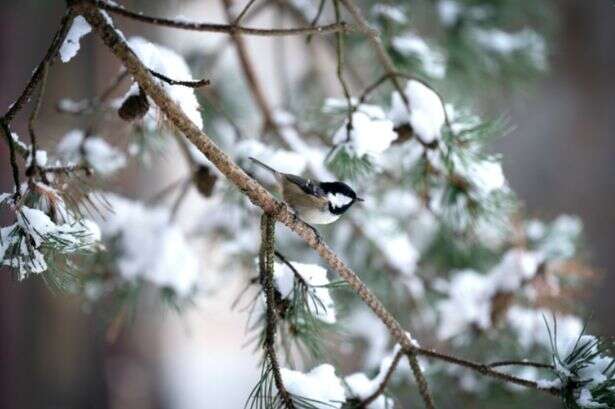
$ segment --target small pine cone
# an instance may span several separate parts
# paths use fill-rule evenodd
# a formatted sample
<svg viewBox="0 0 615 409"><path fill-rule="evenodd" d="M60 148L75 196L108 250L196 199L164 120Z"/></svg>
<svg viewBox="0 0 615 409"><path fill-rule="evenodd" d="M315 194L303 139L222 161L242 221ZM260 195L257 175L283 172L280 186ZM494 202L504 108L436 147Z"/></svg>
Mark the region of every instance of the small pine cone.
<svg viewBox="0 0 615 409"><path fill-rule="evenodd" d="M203 196L207 197L211 197L217 178L217 176L211 172L210 168L206 166L199 166L193 174L193 182L197 189Z"/></svg>
<svg viewBox="0 0 615 409"><path fill-rule="evenodd" d="M118 115L125 121L132 121L140 119L144 117L148 111L150 107L149 102L145 93L140 89L139 93L130 95L124 100L121 106L118 111Z"/></svg>

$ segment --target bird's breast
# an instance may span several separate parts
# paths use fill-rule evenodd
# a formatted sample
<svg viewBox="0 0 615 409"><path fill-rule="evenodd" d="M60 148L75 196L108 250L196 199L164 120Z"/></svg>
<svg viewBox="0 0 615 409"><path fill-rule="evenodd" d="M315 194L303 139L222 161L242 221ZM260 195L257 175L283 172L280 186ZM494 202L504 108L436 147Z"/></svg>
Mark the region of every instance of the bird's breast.
<svg viewBox="0 0 615 409"><path fill-rule="evenodd" d="M305 208L299 207L295 209L302 220L309 224L328 224L332 223L337 220L339 216L332 213L327 209Z"/></svg>

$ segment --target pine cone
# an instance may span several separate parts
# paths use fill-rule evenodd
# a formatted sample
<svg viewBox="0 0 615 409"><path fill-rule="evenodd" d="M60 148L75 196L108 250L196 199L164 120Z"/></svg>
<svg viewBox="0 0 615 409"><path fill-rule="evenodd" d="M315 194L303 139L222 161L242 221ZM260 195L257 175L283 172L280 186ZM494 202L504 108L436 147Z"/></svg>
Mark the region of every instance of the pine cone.
<svg viewBox="0 0 615 409"><path fill-rule="evenodd" d="M211 197L217 178L217 176L206 166L199 166L197 170L193 174L193 182L197 189L203 196L207 197Z"/></svg>
<svg viewBox="0 0 615 409"><path fill-rule="evenodd" d="M125 121L132 121L140 119L144 117L148 111L150 107L149 102L146 95L140 87L139 93L130 95L125 99L118 111L118 115Z"/></svg>

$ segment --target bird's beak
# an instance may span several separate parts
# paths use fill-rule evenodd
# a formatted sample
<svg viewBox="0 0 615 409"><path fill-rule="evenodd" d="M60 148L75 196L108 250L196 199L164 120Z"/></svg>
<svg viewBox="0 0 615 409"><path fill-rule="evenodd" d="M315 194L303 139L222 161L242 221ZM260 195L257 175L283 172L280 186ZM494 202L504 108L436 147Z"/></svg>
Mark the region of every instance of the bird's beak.
<svg viewBox="0 0 615 409"><path fill-rule="evenodd" d="M358 197L355 199L360 202L364 202L366 200L362 199L364 198Z"/></svg>

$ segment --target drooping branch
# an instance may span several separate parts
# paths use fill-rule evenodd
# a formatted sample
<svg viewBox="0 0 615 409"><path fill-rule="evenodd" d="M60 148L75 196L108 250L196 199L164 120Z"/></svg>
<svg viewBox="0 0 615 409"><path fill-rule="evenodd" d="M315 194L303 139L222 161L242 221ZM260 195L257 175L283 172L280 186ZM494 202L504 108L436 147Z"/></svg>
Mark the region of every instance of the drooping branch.
<svg viewBox="0 0 615 409"><path fill-rule="evenodd" d="M275 335L277 331L277 316L275 302L275 292L273 280L274 264L275 232L275 220L271 215L264 213L261 218L261 235L262 239L260 257L259 261L260 267L260 280L266 300L266 324L264 342L265 355L269 363L276 387L281 400L287 409L295 409L292 398L284 386L282 378L275 348Z"/></svg>
<svg viewBox="0 0 615 409"><path fill-rule="evenodd" d="M462 366L491 377L557 395L559 392L557 388L544 389L539 387L537 383L496 371L483 364L477 363L416 346L400 324L356 274L318 237L310 226L294 216L288 206L276 200L271 194L233 162L229 156L217 147L215 143L193 123L189 119L178 105L172 100L130 49L126 43L118 33L109 23L92 2L82 2L75 5L75 10L83 15L105 43L174 126L207 157L222 174L249 198L251 202L285 225L312 247L331 268L341 276L372 311L376 314L388 329L393 339L406 351L412 351L417 354Z"/></svg>
<svg viewBox="0 0 615 409"><path fill-rule="evenodd" d="M261 36L282 36L295 35L324 34L333 33L341 31L345 32L356 31L355 27L344 22L328 24L328 25L291 28L286 29L280 28L267 29L259 28L246 27L235 24L228 24L193 22L183 20L162 18L149 16L128 10L121 6L113 4L100 0L89 0L99 8L124 17L150 24L161 26L193 31L224 33L229 34L243 34Z"/></svg>
<svg viewBox="0 0 615 409"><path fill-rule="evenodd" d="M51 65L65 39L74 17L73 11L69 8L64 15L49 47L45 55L33 72L31 77L18 99L13 103L2 119L5 122L10 123L17 113L22 109L24 105L30 98L32 94L41 80L43 75L44 66Z"/></svg>

